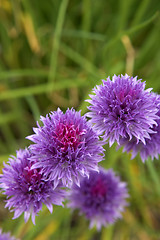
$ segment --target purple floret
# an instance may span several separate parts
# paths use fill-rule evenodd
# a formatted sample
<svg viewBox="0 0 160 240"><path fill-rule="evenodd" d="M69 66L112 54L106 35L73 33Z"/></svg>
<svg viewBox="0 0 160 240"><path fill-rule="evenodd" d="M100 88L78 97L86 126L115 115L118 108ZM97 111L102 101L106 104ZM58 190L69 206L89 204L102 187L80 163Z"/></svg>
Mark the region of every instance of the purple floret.
<svg viewBox="0 0 160 240"><path fill-rule="evenodd" d="M156 122L151 129L154 133L150 134L150 139L146 139L146 141L144 145L142 142L137 143L135 138L134 138L129 141L129 139L124 138L120 140L120 146L122 146L124 147L123 151L131 152L132 156L132 160L138 153L139 151L140 155L140 156L143 162L149 158L150 157L151 157L153 161L154 158L159 158L160 150L160 96L155 94L153 94L156 98L156 106L157 106L159 110L157 114L157 115L159 118Z"/></svg>
<svg viewBox="0 0 160 240"><path fill-rule="evenodd" d="M145 82L141 82L141 80L137 80L137 77L131 77L127 75L116 76L115 74L112 78L112 81L108 76L107 80L103 80L103 84L98 86L94 88L93 92L96 95L90 95L91 100L87 100L91 105L87 108L91 111L86 115L91 118L90 122L94 125L95 130L101 135L104 134L104 140L109 140L110 147L115 141L119 144L120 138L126 138L130 140L133 138L135 138L137 142L141 141L145 144L146 139L150 138L149 134L153 133L152 127L157 124L156 120L158 119L157 113L158 109L155 103L155 97L151 92L150 94L151 89L145 89Z"/></svg>
<svg viewBox="0 0 160 240"><path fill-rule="evenodd" d="M26 149L24 150L18 150L16 157L12 156L9 160L8 164L4 164L3 172L0 176L0 188L2 188L3 194L7 195L6 206L4 207L8 207L10 211L14 211L14 215L13 219L18 218L24 211L24 218L27 222L31 214L33 223L35 224L35 217L42 208L42 204L46 205L51 213L53 208L52 204L59 205L63 205L62 202L65 196L65 190L61 189L59 184L56 189L54 186L53 181L48 180L47 176L44 176L40 168L36 168L32 169L32 162L28 160L31 156L30 150Z"/></svg>
<svg viewBox="0 0 160 240"><path fill-rule="evenodd" d="M125 182L121 182L119 177L115 175L112 169L107 170L100 168L100 173L95 172L91 172L89 178L82 178L80 183L80 187L73 185L69 195L69 202L68 206L74 209L79 209L81 214L85 214L86 218L90 220L90 229L95 225L99 231L102 226L107 226L108 224L112 224L119 218L121 218L121 214L123 211L125 206L127 206L126 198L129 196L127 190Z"/></svg>
<svg viewBox="0 0 160 240"><path fill-rule="evenodd" d="M2 231L0 228L0 240L16 240L16 238L10 235L10 233L2 233ZM18 240L19 239L17 239L17 240Z"/></svg>
<svg viewBox="0 0 160 240"><path fill-rule="evenodd" d="M81 114L73 109L68 109L65 114L58 108L56 112L52 112L45 117L41 116L41 120L44 126L39 126L33 129L36 134L26 137L36 144L29 146L34 155L31 159L32 161L37 160L33 167L39 167L43 168L43 173L49 175L51 180L54 180L55 187L59 182L62 182L64 186L70 187L74 181L79 186L79 180L80 176L89 176L89 171L93 170L98 171L98 164L103 158L103 150L102 143L99 139L97 134L92 130L92 128Z"/></svg>

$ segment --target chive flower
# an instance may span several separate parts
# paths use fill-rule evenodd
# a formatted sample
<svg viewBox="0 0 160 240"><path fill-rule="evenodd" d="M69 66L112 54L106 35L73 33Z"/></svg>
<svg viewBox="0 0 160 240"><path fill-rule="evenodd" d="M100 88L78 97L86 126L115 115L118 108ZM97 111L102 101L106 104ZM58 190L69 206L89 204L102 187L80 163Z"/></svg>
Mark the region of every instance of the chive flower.
<svg viewBox="0 0 160 240"><path fill-rule="evenodd" d="M105 227L114 223L117 219L122 217L121 213L124 211L124 207L128 205L126 199L129 195L127 190L126 183L121 181L119 177L115 175L114 171L111 169L107 170L100 168L99 173L95 172L91 172L89 178L82 178L80 183L80 187L74 184L71 189L69 195L69 201L68 206L72 209L79 209L80 214L84 214L87 219L89 220L91 229L95 225L99 231L103 225Z"/></svg>
<svg viewBox="0 0 160 240"><path fill-rule="evenodd" d="M54 186L53 181L50 181L42 172L40 168L36 168L32 169L32 162L28 160L32 155L27 148L24 150L18 150L16 156L12 156L9 160L8 164L4 163L3 174L0 175L0 187L3 194L7 195L7 198L5 207L8 207L11 212L15 211L13 219L18 218L23 212L25 221L26 223L31 215L32 220L35 225L35 217L42 208L42 204L46 205L50 212L52 212L53 208L52 204L59 205L63 205L62 202L65 196L65 190L61 189L60 183L55 189Z"/></svg>
<svg viewBox="0 0 160 240"><path fill-rule="evenodd" d="M15 240L17 239L9 234L11 233L2 233L2 231L0 228L0 240Z"/></svg>
<svg viewBox="0 0 160 240"><path fill-rule="evenodd" d="M34 155L31 157L31 161L37 161L33 164L33 168L42 168L44 174L49 175L49 179L54 180L55 187L60 181L65 186L70 187L74 181L78 186L80 177L81 176L89 176L89 172L92 170L94 171L98 171L98 164L103 158L103 152L102 141L99 141L98 135L94 132L92 128L88 123L85 117L81 116L80 112L77 112L73 109L68 109L64 114L58 107L57 111L52 112L46 115L46 117L41 116L42 126L38 124L38 128L33 128L35 133L27 138L31 140L34 144L30 144L30 148Z"/></svg>
<svg viewBox="0 0 160 240"><path fill-rule="evenodd" d="M153 126L157 124L156 120L158 119L157 113L158 109L155 103L155 98L151 92L149 92L153 89L145 89L145 82L141 82L141 80L136 77L131 77L127 75L112 76L112 81L109 76L106 80L102 80L103 84L96 86L93 90L94 95L90 95L91 100L87 100L91 105L87 108L91 111L86 115L90 118L90 122L94 125L94 129L100 134L98 135L103 135L105 141L109 141L110 146L115 142L119 144L120 138L126 138L130 140L134 138L138 144L139 140L144 144L153 132Z"/></svg>
<svg viewBox="0 0 160 240"><path fill-rule="evenodd" d="M156 122L151 129L154 132L150 134L149 135L150 139L146 139L145 145L144 143L140 141L137 143L136 139L134 138L129 141L130 140L126 138L122 138L120 141L120 146L123 146L123 153L124 151L128 152L131 152L132 156L132 160L139 152L142 160L144 162L150 157L151 157L153 161L154 158L158 159L159 157L160 152L160 96L153 93L153 94L156 98L156 106L157 106L159 110L157 114L157 115L159 118L159 119L156 120Z"/></svg>

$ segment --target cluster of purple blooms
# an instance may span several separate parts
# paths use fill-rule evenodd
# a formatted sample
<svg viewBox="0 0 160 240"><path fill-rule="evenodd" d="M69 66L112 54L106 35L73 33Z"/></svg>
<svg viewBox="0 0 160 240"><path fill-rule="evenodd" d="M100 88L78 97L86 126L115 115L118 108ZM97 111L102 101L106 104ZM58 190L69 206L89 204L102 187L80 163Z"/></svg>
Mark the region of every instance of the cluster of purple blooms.
<svg viewBox="0 0 160 240"><path fill-rule="evenodd" d="M95 87L93 91L94 95L90 95L91 100L87 100L91 105L87 108L91 111L84 116L73 109L68 109L64 114L58 107L57 111L49 113L46 117L41 117L42 124L37 123L37 128L33 128L34 134L27 137L33 143L27 148L18 150L15 156L9 158L8 164L4 164L3 172L0 176L0 187L5 195L7 195L6 206L12 211L14 211L14 218L19 217L23 212L25 221L31 216L33 223L35 223L35 217L42 208L43 204L47 206L51 213L53 209L53 205L63 205L64 199L68 199L68 206L73 209L78 208L86 217L90 222L90 227L96 226L98 230L103 226L111 224L121 217L121 214L127 204L128 191L125 182L122 182L112 169L106 170L98 166L98 163L104 159L104 150L103 146L108 140L110 147L115 141L119 147L123 146L125 151L129 152L132 151L132 158L139 153L144 162L148 157L157 158L160 151L160 97L149 89L145 90L145 83L135 77L130 77L127 75L115 76L111 79L103 80L103 84Z"/></svg>

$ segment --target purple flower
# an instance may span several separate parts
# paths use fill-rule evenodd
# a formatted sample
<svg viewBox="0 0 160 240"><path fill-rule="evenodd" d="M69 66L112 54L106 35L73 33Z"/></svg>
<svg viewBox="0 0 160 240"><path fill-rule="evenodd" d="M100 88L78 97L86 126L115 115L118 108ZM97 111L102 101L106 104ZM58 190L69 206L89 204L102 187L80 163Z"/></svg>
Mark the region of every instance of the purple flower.
<svg viewBox="0 0 160 240"><path fill-rule="evenodd" d="M31 154L28 149L23 150L17 150L17 156L9 159L9 164L4 164L3 172L0 176L0 186L3 192L7 195L6 206L9 210L14 211L14 215L13 219L18 218L24 211L24 218L26 222L31 215L33 223L35 224L35 217L42 208L42 202L46 205L50 212L52 212L52 204L59 205L63 205L62 202L65 195L65 191L58 186L54 189L53 181L48 180L46 176L45 177L40 168L36 168L32 169L32 162L28 160L31 156Z"/></svg>
<svg viewBox="0 0 160 240"><path fill-rule="evenodd" d="M115 176L115 174L112 169L106 170L100 168L100 173L95 172L91 172L89 178L81 178L80 188L74 184L70 192L69 198L70 202L69 202L68 206L74 209L79 209L81 214L85 214L86 218L90 220L90 229L95 225L99 231L102 226L106 226L115 222L119 218L121 217L121 213L124 209L124 207L128 205L126 199L128 196L127 190L125 182L121 182L119 177Z"/></svg>
<svg viewBox="0 0 160 240"><path fill-rule="evenodd" d="M139 151L141 158L143 162L149 158L147 157L151 157L152 159L156 158L158 159L160 152L160 96L155 94L154 95L156 98L156 106L157 106L159 110L157 114L157 115L159 118L156 122L151 129L154 133L151 133L149 136L150 138L146 140L145 144L139 141L138 144L135 138L134 138L129 141L129 139L125 138L121 139L120 142L120 146L122 146L124 147L123 152L125 151L130 152L131 150L132 156L132 160L138 153Z"/></svg>
<svg viewBox="0 0 160 240"><path fill-rule="evenodd" d="M145 144L146 138L149 138L149 134L153 133L152 127L157 124L156 120L158 119L157 113L158 109L155 103L155 97L150 93L151 89L145 90L145 82L141 82L141 80L137 80L137 77L129 77L126 73L125 77L124 75L118 76L114 75L112 79L103 80L103 85L97 86L93 91L96 95L90 95L91 100L86 100L92 104L88 108L91 112L87 113L87 116L90 117L95 129L100 135L104 133L104 140L109 140L110 147L116 140L119 145L120 138L129 138L130 140L134 137L137 142L141 141Z"/></svg>
<svg viewBox="0 0 160 240"><path fill-rule="evenodd" d="M16 240L16 238L10 236L10 233L2 233L2 231L0 228L0 240Z"/></svg>
<svg viewBox="0 0 160 240"><path fill-rule="evenodd" d="M43 126L39 126L33 129L36 134L26 137L35 143L29 147L34 154L34 156L30 159L32 160L36 159L38 161L34 165L35 168L39 167L43 168L43 172L50 175L50 179L54 180L55 187L62 180L63 185L69 187L72 185L72 181L79 185L79 180L80 176L88 176L90 170L98 171L98 162L103 159L103 151L102 143L99 139L97 135L92 129L86 120L85 117L81 117L80 112L77 112L73 109L70 110L68 109L65 114L59 109L56 111L51 113L45 117L41 117L41 121L43 122Z"/></svg>

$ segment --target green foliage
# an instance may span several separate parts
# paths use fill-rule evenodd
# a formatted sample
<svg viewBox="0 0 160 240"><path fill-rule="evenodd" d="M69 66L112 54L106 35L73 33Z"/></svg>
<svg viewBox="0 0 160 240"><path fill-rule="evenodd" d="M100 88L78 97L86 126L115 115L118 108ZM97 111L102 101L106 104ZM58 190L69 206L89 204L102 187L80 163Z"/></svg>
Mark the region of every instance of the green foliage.
<svg viewBox="0 0 160 240"><path fill-rule="evenodd" d="M29 145L29 141L24 138L31 133L40 115L46 115L50 110L55 111L59 106L63 111L68 107L74 107L82 110L82 114L87 111L87 103L84 102L94 85L100 84L102 78L115 74L125 74L136 76L146 81L147 87L153 87L154 91L160 92L160 50L159 46L160 38L160 16L158 11L160 7L160 0L141 0L143 1L109 0L84 0L80 1L74 0L50 0L46 1L40 0L0 0L0 137L0 167L2 168L3 162L7 162L8 156L15 153L15 150ZM116 151L114 145L111 149L106 146L106 160L100 164L107 168L112 167L127 182L130 193L130 205L124 214L124 218L108 228L104 228L98 234L95 229L89 230L88 223L83 216L78 216L77 212L72 213L67 209L55 207L52 216L45 207L36 220L36 227L30 221L25 225L23 217L12 221L13 214L4 209L4 196L0 195L0 226L5 231L11 231L13 235L24 240L76 240L108 240L135 239L139 240L160 239L159 221L160 215L160 179L159 175L160 165L158 160L142 163L139 157L131 161L128 154L122 153L121 149Z"/></svg>

